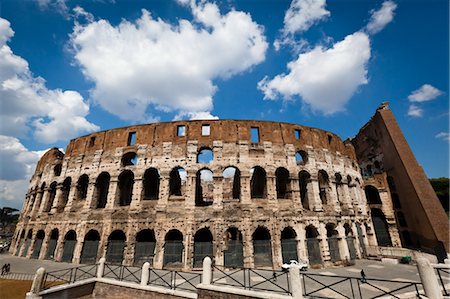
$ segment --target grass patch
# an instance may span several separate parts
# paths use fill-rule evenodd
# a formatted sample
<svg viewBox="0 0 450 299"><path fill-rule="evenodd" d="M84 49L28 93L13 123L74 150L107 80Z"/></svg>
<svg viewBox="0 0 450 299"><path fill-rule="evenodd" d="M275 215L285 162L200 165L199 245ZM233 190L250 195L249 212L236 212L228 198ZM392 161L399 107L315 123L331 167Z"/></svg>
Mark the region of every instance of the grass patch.
<svg viewBox="0 0 450 299"><path fill-rule="evenodd" d="M0 279L0 298L5 299L21 299L25 298L26 293L30 291L32 283L32 281L30 280L16 280L4 279Z"/></svg>

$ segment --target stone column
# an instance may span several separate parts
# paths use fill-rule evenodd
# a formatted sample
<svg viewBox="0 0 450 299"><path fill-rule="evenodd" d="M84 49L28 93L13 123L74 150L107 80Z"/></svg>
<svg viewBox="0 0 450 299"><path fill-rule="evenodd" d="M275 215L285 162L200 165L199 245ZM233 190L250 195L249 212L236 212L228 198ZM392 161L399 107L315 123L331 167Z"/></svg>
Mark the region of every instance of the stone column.
<svg viewBox="0 0 450 299"><path fill-rule="evenodd" d="M187 177L186 181L185 192L183 195L185 203L185 207L188 208L193 208L195 205L195 199L196 179L196 174L191 174L191 172L187 172Z"/></svg>
<svg viewBox="0 0 450 299"><path fill-rule="evenodd" d="M184 236L183 245L183 255L182 262L183 266L182 271L187 271L192 268L193 239L192 235L191 230L188 230Z"/></svg>
<svg viewBox="0 0 450 299"><path fill-rule="evenodd" d="M244 227L248 228L242 231L243 243L244 266L244 267L249 268L254 268L253 249L252 232L250 231L250 227L248 221L244 221L246 222L243 227Z"/></svg>
<svg viewBox="0 0 450 299"><path fill-rule="evenodd" d="M160 173L160 183L159 188L158 201L157 205L159 209L164 208L167 206L169 195L170 185L169 187L170 179L170 169L169 171L165 170L161 170Z"/></svg>
<svg viewBox="0 0 450 299"><path fill-rule="evenodd" d="M246 169L245 174L242 170L241 175L241 203L244 204L250 204L251 202L250 182L250 176L247 170Z"/></svg>
<svg viewBox="0 0 450 299"><path fill-rule="evenodd" d="M324 223L320 223L319 227L318 228L319 236L318 236L321 252L322 260L323 262L327 262L330 261L330 257L329 248L328 244L326 227Z"/></svg>
<svg viewBox="0 0 450 299"><path fill-rule="evenodd" d="M118 185L118 177L114 176L114 177L111 176L108 190L107 201L105 208L108 209L112 209L117 206L119 205L117 201L118 195L117 197Z"/></svg>
<svg viewBox="0 0 450 299"><path fill-rule="evenodd" d="M136 246L135 240L136 232L133 230L131 225L129 225L128 228L125 233L126 233L126 241L124 250L123 254L123 258L122 265L128 266L132 266L134 262L135 244Z"/></svg>
<svg viewBox="0 0 450 299"><path fill-rule="evenodd" d="M156 252L153 261L153 268L158 269L162 269L163 265L164 246L165 242L165 235L156 231L155 230L156 246Z"/></svg>
<svg viewBox="0 0 450 299"><path fill-rule="evenodd" d="M62 257L64 241L64 235L59 233L58 236L57 243L56 241L56 246L54 254L54 261L60 261Z"/></svg>
<svg viewBox="0 0 450 299"><path fill-rule="evenodd" d="M299 259L301 259L303 261L308 261L308 254L306 246L306 235L305 226L302 224L298 224L297 237L296 236L297 244L297 251Z"/></svg>
<svg viewBox="0 0 450 299"><path fill-rule="evenodd" d="M218 176L216 174L213 178L214 191L213 192L213 207L217 209L221 209L223 206L223 179L222 175Z"/></svg>
<svg viewBox="0 0 450 299"><path fill-rule="evenodd" d="M291 198L295 205L299 207L301 210L302 206L300 194L299 182L298 177L295 177L291 176L290 178L290 182Z"/></svg>
<svg viewBox="0 0 450 299"><path fill-rule="evenodd" d="M274 231L272 230L271 234L272 252L272 264L274 269L280 269L283 263L282 253L281 240L280 232L278 230ZM275 230L276 228L278 226L275 226Z"/></svg>
<svg viewBox="0 0 450 299"><path fill-rule="evenodd" d="M71 184L69 193L68 198L68 200L64 209L65 212L71 211L70 210L72 206L73 201L76 200L77 190L77 184L76 182Z"/></svg>
<svg viewBox="0 0 450 299"><path fill-rule="evenodd" d="M269 202L273 202L273 203L277 201L276 182L276 177L272 175L266 175L266 180L267 180L266 184L267 192L267 199Z"/></svg>
<svg viewBox="0 0 450 299"><path fill-rule="evenodd" d="M341 211L340 204L338 200L337 191L335 182L330 182L329 185L328 191L326 197L327 195L327 204L332 207L334 211L339 212Z"/></svg>
<svg viewBox="0 0 450 299"><path fill-rule="evenodd" d="M341 260L345 261L346 260L350 260L350 254L346 238L345 231L345 230L342 224L340 223L338 223L336 229L338 232L338 243Z"/></svg>
<svg viewBox="0 0 450 299"><path fill-rule="evenodd" d="M44 259L47 252L48 244L50 240L51 235L51 231L47 230L46 229L45 234L42 244L38 259L41 260L43 260Z"/></svg>
<svg viewBox="0 0 450 299"><path fill-rule="evenodd" d="M86 197L85 203L83 209L86 210L95 209L97 204L96 196L96 189L95 182L93 182L89 181Z"/></svg>
<svg viewBox="0 0 450 299"><path fill-rule="evenodd" d="M140 178L135 178L134 181L132 193L132 199L130 205L130 209L139 209L142 203L142 193L143 189L142 182L143 182L142 177L138 177Z"/></svg>
<svg viewBox="0 0 450 299"><path fill-rule="evenodd" d="M353 211L350 194L349 189L347 184L343 184L339 187L341 187L342 195L342 204L341 204L346 210Z"/></svg>
<svg viewBox="0 0 450 299"><path fill-rule="evenodd" d="M37 190L37 195L34 203L32 209L31 213L31 217L34 217L36 213L37 212L39 211L41 203L43 196L44 191L39 190L38 192Z"/></svg>
<svg viewBox="0 0 450 299"><path fill-rule="evenodd" d="M62 184L58 184L56 188L55 198L54 198L50 212L52 214L56 213L62 199L63 192L62 189Z"/></svg>
<svg viewBox="0 0 450 299"><path fill-rule="evenodd" d="M320 197L320 193L319 186L317 178L311 178L311 180L309 184L308 185L308 198L310 209L311 210L318 212L323 211L323 208L322 203Z"/></svg>
<svg viewBox="0 0 450 299"><path fill-rule="evenodd" d="M41 203L39 207L38 214L42 214L44 210L44 209L47 204L49 197L49 189L50 188L46 187L43 192L42 199Z"/></svg>

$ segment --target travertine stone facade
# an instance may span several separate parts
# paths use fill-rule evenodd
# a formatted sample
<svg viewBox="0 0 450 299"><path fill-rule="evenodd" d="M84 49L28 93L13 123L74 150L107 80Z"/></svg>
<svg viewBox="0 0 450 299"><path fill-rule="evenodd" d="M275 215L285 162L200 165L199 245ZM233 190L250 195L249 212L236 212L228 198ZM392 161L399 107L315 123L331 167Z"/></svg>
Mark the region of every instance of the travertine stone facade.
<svg viewBox="0 0 450 299"><path fill-rule="evenodd" d="M51 149L40 160L33 176L11 249L14 254L29 257L81 262L94 261L105 255L110 261L129 265L151 260L154 268L173 267L191 269L198 266L198 261L206 255L211 255L217 265L279 268L283 262L293 258L299 258L318 265L339 264L346 260L363 257L367 245L377 245L364 191L363 181L352 144L341 141L337 135L318 129L293 124L259 121L210 120L206 121L184 121L133 126L103 131L71 140L64 155L57 149ZM391 239L398 240L398 234L390 211L385 210Z"/></svg>

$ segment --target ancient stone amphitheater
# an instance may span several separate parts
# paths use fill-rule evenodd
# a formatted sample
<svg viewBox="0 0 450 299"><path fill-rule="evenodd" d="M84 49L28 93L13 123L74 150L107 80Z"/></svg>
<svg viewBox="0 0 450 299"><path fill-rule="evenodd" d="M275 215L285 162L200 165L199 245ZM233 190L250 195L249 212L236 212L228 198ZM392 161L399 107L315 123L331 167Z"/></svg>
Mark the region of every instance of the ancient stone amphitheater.
<svg viewBox="0 0 450 299"><path fill-rule="evenodd" d="M330 132L294 124L259 121L209 120L205 121L183 121L132 126L99 132L77 138L70 142L64 154L56 148L49 150L40 160L33 176L11 249L14 254L28 257L78 263L92 263L105 256L108 262L139 265L148 260L154 268L181 268L186 270L200 267L203 257L211 256L216 264L228 267L269 267L278 269L282 264L292 259L308 260L311 265L341 264L363 256L368 245L376 245L360 172L352 145Z"/></svg>

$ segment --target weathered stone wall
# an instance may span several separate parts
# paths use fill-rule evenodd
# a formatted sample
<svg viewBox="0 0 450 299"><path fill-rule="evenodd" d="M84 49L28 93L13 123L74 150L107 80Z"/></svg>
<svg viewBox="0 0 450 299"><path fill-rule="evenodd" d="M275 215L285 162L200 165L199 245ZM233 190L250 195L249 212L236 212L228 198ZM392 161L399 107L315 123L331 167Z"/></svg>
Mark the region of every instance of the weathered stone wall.
<svg viewBox="0 0 450 299"><path fill-rule="evenodd" d="M30 188L17 228L11 251L19 255L32 256L36 243L38 231L42 230L44 234L39 257L61 260L67 232L76 232L76 242L72 262L80 262L85 236L91 228L101 235L96 259L106 255L108 238L114 230L122 230L126 237L123 259L125 265L133 264L137 233L145 229L152 229L155 235L156 247L153 263L154 268L163 268L165 237L170 230L175 229L182 233L183 252L181 268L192 269L193 263L195 233L206 227L212 235L213 249L212 254L216 264L222 265L229 235L226 231L232 227L237 228L242 235L244 267L255 267L253 234L258 227L265 227L270 234L271 266L278 269L282 263L282 231L288 227L294 232L298 257L307 260L309 256L306 244L306 228L311 225L317 230L322 264L338 263L330 257L327 223L334 226L341 261L350 258L347 236L354 236L353 244L358 257L362 257L364 245L376 245L376 240L367 240L366 229L373 227L367 210L362 180L352 144L344 144L338 136L322 130L292 124L257 121L184 121L134 126L99 132L72 140L67 147L65 156L54 148L42 158L30 183ZM199 205L196 199L197 172L208 168L212 173L209 194L213 201ZM154 167L159 173L157 199L149 200L145 198L145 171ZM230 198L230 185L222 173L229 165L239 169L239 199ZM170 172L177 167L184 167L186 178L181 188L181 195L170 194ZM99 185L96 181L102 173L107 173L110 177L105 208L98 208ZM263 169L265 186L262 198L252 198L252 189L257 185L253 169L258 166ZM131 201L123 206L123 183L120 175L127 171L132 173ZM200 151L208 147L214 153L211 163L199 163L197 157ZM80 198L80 177L88 175L86 198ZM126 165L123 159L132 153L137 155L137 164ZM52 254L48 254L52 231L56 239L56 248ZM259 140L251 142L251 127L259 129ZM302 188L299 175L302 170L310 175ZM281 181L277 171L280 167L288 172L287 179ZM210 136L202 136L202 125L210 125ZM327 180L319 184L319 170L326 172ZM177 136L178 126L184 126L186 136ZM284 184L283 198L277 198L282 184ZM24 246L30 233L29 247ZM60 164L61 174L56 170ZM299 130L297 139L294 130ZM357 224L361 227L358 235Z"/></svg>

